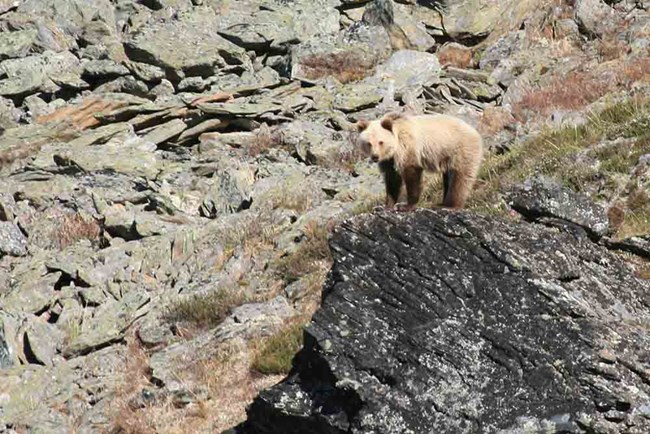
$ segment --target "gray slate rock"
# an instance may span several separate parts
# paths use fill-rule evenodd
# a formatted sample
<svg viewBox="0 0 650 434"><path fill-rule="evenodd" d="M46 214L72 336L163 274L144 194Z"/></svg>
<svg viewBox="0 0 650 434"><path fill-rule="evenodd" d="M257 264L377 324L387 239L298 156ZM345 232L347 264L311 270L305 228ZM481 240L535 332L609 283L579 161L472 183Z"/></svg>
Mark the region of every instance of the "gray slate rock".
<svg viewBox="0 0 650 434"><path fill-rule="evenodd" d="M135 77L143 81L148 82L158 82L165 78L165 74L164 70L156 66L145 63L136 62L132 62L128 61L125 65Z"/></svg>
<svg viewBox="0 0 650 434"><path fill-rule="evenodd" d="M12 367L13 366L18 363L18 355L16 355L18 343L16 339L16 331L18 324L15 318L3 312L0 312L0 370Z"/></svg>
<svg viewBox="0 0 650 434"><path fill-rule="evenodd" d="M214 331L214 337L219 342L227 341L238 338L249 338L262 335L267 335L273 330L277 330L288 319L298 314L283 296L277 296L268 302L260 303L250 303L234 308L231 315L222 322Z"/></svg>
<svg viewBox="0 0 650 434"><path fill-rule="evenodd" d="M131 291L118 301L112 300L103 304L96 309L92 317L84 321L80 332L63 350L63 355L67 358L87 354L122 338L127 328L138 318L146 313L146 305L151 298L143 291Z"/></svg>
<svg viewBox="0 0 650 434"><path fill-rule="evenodd" d="M106 29L113 34L116 34L116 30L115 8L111 0L25 0L17 9L16 11L32 17L39 17L50 18L57 23L59 28L67 34L76 37L80 36L86 28L97 22L104 24Z"/></svg>
<svg viewBox="0 0 650 434"><path fill-rule="evenodd" d="M335 262L324 287L322 304L305 330L304 349L293 359L293 368L286 380L260 393L248 409L248 420L232 431L239 433L429 433L614 432L647 433L650 429L650 420L645 415L649 396L643 362L650 340L645 330L650 282L635 278L623 260L585 238L526 223L513 223L463 212L421 210L410 214L389 213L367 214L343 223L329 240ZM579 270L569 279L566 270ZM618 324L614 334L610 324Z"/></svg>
<svg viewBox="0 0 650 434"><path fill-rule="evenodd" d="M243 64L245 57L245 50L218 35L217 15L212 8L202 7L178 14L178 19L160 22L156 21L149 24L125 42L125 50L130 60L145 63L149 63L167 70L178 82L187 75L196 75L209 76L221 67L227 64Z"/></svg>
<svg viewBox="0 0 650 434"><path fill-rule="evenodd" d="M25 335L24 342L30 357L33 357L33 362L39 363L51 367L57 354L57 347L61 344L63 336L61 332L53 325L39 318L36 318L29 323Z"/></svg>
<svg viewBox="0 0 650 434"><path fill-rule="evenodd" d="M27 239L20 230L17 225L11 222L4 221L0 221L0 257L5 255L16 256L25 256L27 253Z"/></svg>
<svg viewBox="0 0 650 434"><path fill-rule="evenodd" d="M12 96L29 94L37 91L52 92L59 90L61 86L71 87L75 86L82 86L80 77L82 69L78 58L69 52L56 53L48 51L40 55L29 56L23 58L6 60L0 64L0 73L6 74L6 78L0 80L0 95Z"/></svg>
<svg viewBox="0 0 650 434"><path fill-rule="evenodd" d="M590 36L595 37L601 37L606 32L617 27L618 22L615 10L603 1L599 0L577 0L575 6L575 20L581 30Z"/></svg>
<svg viewBox="0 0 650 434"><path fill-rule="evenodd" d="M339 30L339 12L335 7L339 5L338 0L327 0L316 2L309 0L295 0L291 2L274 2L272 7L261 8L257 2L239 2L237 8L232 8L220 17L219 24L220 34L237 45L252 50L286 50L288 45L297 43L311 39L336 35Z"/></svg>
<svg viewBox="0 0 650 434"><path fill-rule="evenodd" d="M340 132L335 131L322 125L321 123L298 120L293 122L282 125L279 130L281 135L283 144L292 147L304 162L311 165L333 165L340 161L342 153L347 149L350 152L351 148L346 136Z"/></svg>
<svg viewBox="0 0 650 434"><path fill-rule="evenodd" d="M501 62L510 61L509 57L524 47L525 39L525 32L521 30L517 31L511 32L499 38L482 53L479 63L480 69L495 69Z"/></svg>
<svg viewBox="0 0 650 434"><path fill-rule="evenodd" d="M607 214L603 208L592 202L587 196L569 190L553 180L542 177L536 177L528 180L521 185L516 186L507 195L507 199L511 207L530 220L537 220L544 217L557 218L577 225L585 229L591 236L599 238L607 233L609 226Z"/></svg>
<svg viewBox="0 0 650 434"><path fill-rule="evenodd" d="M223 92L232 94L238 96L248 95L262 89L267 89L275 87L280 84L280 77L278 73L269 67L265 67L255 72L246 71L240 75L234 74L228 74L224 76L217 76L210 79L211 85L211 93Z"/></svg>
<svg viewBox="0 0 650 434"><path fill-rule="evenodd" d="M383 64L378 66L373 79L380 83L385 82L389 80L393 81L396 96L400 96L403 91L409 88L417 88L435 79L440 75L441 67L436 55L430 53L420 52L412 50L401 50L396 52Z"/></svg>
<svg viewBox="0 0 650 434"><path fill-rule="evenodd" d="M103 93L125 93L143 97L148 96L149 90L146 84L129 75L130 76L122 76L103 84L95 89L94 93L98 94Z"/></svg>
<svg viewBox="0 0 650 434"><path fill-rule="evenodd" d="M249 207L252 201L252 199L248 191L250 186L245 184L245 172L232 168L225 170L216 170L212 176L213 180L212 186L203 201L199 210L202 216L210 218L215 218L221 215L240 211Z"/></svg>
<svg viewBox="0 0 650 434"><path fill-rule="evenodd" d="M107 60L93 60L88 62L83 65L83 78L109 78L128 75L130 71L128 68L111 60L105 59Z"/></svg>
<svg viewBox="0 0 650 434"><path fill-rule="evenodd" d="M6 98L0 97L0 132L17 126L21 116L21 111L15 107L14 103L10 100Z"/></svg>
<svg viewBox="0 0 650 434"><path fill-rule="evenodd" d="M37 42L38 32L36 29L27 29L10 32L4 32L0 33L0 60L25 57L33 48Z"/></svg>
<svg viewBox="0 0 650 434"><path fill-rule="evenodd" d="M15 8L25 1L26 0L0 0L0 14L3 14Z"/></svg>

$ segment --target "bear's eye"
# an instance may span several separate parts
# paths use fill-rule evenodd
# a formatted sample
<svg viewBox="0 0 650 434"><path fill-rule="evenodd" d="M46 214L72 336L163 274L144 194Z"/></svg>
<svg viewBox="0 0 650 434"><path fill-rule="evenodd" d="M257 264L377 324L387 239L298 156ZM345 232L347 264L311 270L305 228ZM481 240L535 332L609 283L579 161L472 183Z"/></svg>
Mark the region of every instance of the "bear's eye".
<svg viewBox="0 0 650 434"><path fill-rule="evenodd" d="M378 142L379 146L383 146L384 144L384 142L382 141L380 141Z"/></svg>

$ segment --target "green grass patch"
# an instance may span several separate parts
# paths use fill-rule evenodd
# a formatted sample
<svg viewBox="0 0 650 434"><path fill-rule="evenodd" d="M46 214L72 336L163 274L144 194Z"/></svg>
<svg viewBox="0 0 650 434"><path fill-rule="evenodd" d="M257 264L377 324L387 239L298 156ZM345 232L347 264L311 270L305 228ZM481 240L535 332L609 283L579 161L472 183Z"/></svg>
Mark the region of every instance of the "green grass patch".
<svg viewBox="0 0 650 434"><path fill-rule="evenodd" d="M586 125L547 130L501 155L487 153L473 192L468 201L467 207L483 213L505 215L508 209L500 195L512 186L536 174L553 177L576 191L584 191L587 184L604 178L606 183L613 183L617 176L629 173L641 155L650 152L650 100L636 98L610 106L598 113L590 114ZM423 194L423 204L433 206L441 202L442 182L437 177L427 182ZM593 164L578 162L578 154L585 154L585 150L604 140L620 138L638 138L627 145L596 147L586 152L586 160L595 160ZM636 230L650 230L650 226L645 227L650 210L636 210L636 215L628 217L629 225L634 225Z"/></svg>
<svg viewBox="0 0 650 434"><path fill-rule="evenodd" d="M301 349L303 342L302 324L292 324L282 329L272 336L263 341L261 347L255 356L251 365L251 369L266 375L275 374L286 374L291 370L293 357Z"/></svg>

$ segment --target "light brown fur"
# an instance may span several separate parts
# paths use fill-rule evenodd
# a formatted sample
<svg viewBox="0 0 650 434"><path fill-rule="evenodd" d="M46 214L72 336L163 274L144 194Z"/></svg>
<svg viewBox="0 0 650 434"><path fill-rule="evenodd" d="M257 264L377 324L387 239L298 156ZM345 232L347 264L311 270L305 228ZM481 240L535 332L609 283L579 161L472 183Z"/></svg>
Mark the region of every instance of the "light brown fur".
<svg viewBox="0 0 650 434"><path fill-rule="evenodd" d="M483 143L480 134L472 127L460 119L446 115L427 115L405 116L390 114L378 120L356 122L359 133L359 141L363 149L374 161L378 162L385 178L387 195L386 202L387 207L391 208L396 204L402 183L406 184L407 198L406 210L413 210L420 198L423 171L442 172L444 189L443 198L443 206L451 208L462 208L471 191L483 158Z"/></svg>

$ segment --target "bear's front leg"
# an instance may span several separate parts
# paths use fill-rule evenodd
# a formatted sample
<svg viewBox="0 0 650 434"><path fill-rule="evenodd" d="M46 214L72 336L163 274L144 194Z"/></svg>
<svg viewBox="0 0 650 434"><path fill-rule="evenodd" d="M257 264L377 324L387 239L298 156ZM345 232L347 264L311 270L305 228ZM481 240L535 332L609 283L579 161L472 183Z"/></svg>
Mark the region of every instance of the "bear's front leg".
<svg viewBox="0 0 650 434"><path fill-rule="evenodd" d="M416 167L409 167L404 170L403 175L407 193L407 203L398 207L399 211L406 212L415 210L421 195L422 185L422 175L423 169Z"/></svg>
<svg viewBox="0 0 650 434"><path fill-rule="evenodd" d="M386 190L385 208L390 210L393 209L399 198L402 184L402 178L400 174L395 168L393 159L388 161L383 161L379 163L379 167L382 173L383 173Z"/></svg>

